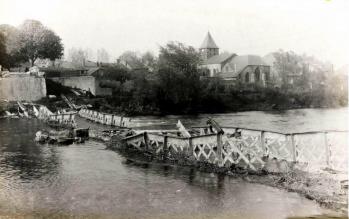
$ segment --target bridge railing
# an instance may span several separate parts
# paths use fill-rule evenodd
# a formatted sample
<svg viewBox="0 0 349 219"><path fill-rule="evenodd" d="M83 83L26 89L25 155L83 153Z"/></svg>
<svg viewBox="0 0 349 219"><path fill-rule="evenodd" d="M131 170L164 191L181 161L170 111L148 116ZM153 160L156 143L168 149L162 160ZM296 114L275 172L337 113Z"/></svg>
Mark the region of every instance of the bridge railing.
<svg viewBox="0 0 349 219"><path fill-rule="evenodd" d="M132 121L131 118L117 115L100 112L92 110L85 109L81 109L79 112L79 114L80 116L89 120L95 122L105 125L115 126L122 127L129 127L132 125Z"/></svg>
<svg viewBox="0 0 349 219"><path fill-rule="evenodd" d="M191 156L196 160L203 161L221 166L229 167L233 165L254 170L258 170L264 167L271 160L279 162L284 161L289 164L300 164L304 170L312 171L325 168L329 168L340 171L347 171L348 153L348 133L345 131L331 131L315 132L293 133L287 133L230 127L223 127L224 134L210 133L206 129L208 127L200 127L203 129L201 135L187 138L168 135L157 134L144 132L125 139L126 144L142 150L147 150L156 153L164 153L170 158L176 159L180 156Z"/></svg>

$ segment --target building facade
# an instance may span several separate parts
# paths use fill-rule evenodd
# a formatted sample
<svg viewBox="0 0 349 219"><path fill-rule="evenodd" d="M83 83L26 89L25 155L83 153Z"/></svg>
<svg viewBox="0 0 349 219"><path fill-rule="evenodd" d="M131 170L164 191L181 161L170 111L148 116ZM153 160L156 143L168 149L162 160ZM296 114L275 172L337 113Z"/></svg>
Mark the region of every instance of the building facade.
<svg viewBox="0 0 349 219"><path fill-rule="evenodd" d="M264 62L260 56L254 55L237 55L233 53L224 53L220 54L218 47L214 41L210 33L208 33L203 42L199 50L201 54L202 60L202 64L198 67L202 70L204 78L218 78L225 81L238 82L244 84L257 84L263 86L268 86L271 81L270 70L270 66Z"/></svg>

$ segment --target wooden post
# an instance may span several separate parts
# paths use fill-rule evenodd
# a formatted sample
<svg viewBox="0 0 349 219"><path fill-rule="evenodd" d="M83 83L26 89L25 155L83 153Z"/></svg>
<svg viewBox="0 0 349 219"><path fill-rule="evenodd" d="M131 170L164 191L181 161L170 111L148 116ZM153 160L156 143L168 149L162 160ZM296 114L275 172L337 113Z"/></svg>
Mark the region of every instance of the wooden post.
<svg viewBox="0 0 349 219"><path fill-rule="evenodd" d="M324 134L324 143L326 155L326 163L327 167L330 167L330 145L328 143L327 136L327 132L322 133Z"/></svg>
<svg viewBox="0 0 349 219"><path fill-rule="evenodd" d="M188 140L189 147L188 148L188 152L187 156L189 157L193 156L194 151L192 150L194 149L193 146L192 141L192 137L189 137Z"/></svg>
<svg viewBox="0 0 349 219"><path fill-rule="evenodd" d="M217 151L218 161L218 165L219 167L223 166L222 152L223 148L221 147L223 147L222 138L222 133L217 133Z"/></svg>
<svg viewBox="0 0 349 219"><path fill-rule="evenodd" d="M123 117L124 116L121 116L120 119L120 127L124 126L122 125Z"/></svg>
<svg viewBox="0 0 349 219"><path fill-rule="evenodd" d="M111 126L115 126L114 121L114 114L112 114L111 119Z"/></svg>
<svg viewBox="0 0 349 219"><path fill-rule="evenodd" d="M292 150L293 154L292 152L293 157L293 161L296 162L297 162L297 152L296 147L297 147L294 140L294 134L292 134L290 135L291 141Z"/></svg>
<svg viewBox="0 0 349 219"><path fill-rule="evenodd" d="M145 151L148 151L149 147L148 149L148 144L149 140L147 132L143 132L144 141L145 147Z"/></svg>
<svg viewBox="0 0 349 219"><path fill-rule="evenodd" d="M163 153L164 151L163 155L163 159L166 160L168 153L168 136L166 135L164 136L163 149Z"/></svg>

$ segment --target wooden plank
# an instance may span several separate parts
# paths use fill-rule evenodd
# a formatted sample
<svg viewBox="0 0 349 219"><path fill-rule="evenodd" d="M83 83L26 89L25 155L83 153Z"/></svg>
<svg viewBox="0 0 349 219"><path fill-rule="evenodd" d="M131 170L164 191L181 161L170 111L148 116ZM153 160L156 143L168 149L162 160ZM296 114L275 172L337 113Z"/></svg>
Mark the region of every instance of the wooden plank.
<svg viewBox="0 0 349 219"><path fill-rule="evenodd" d="M176 125L178 129L184 137L191 137L190 133L189 133L179 119Z"/></svg>

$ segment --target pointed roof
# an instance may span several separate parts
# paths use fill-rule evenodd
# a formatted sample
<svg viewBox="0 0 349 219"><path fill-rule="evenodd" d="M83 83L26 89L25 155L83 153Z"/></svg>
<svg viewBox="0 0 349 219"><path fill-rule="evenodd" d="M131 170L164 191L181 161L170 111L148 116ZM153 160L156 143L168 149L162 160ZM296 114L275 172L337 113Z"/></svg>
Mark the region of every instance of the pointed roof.
<svg viewBox="0 0 349 219"><path fill-rule="evenodd" d="M210 33L211 32L208 32L203 42L200 47L200 49L209 48L209 49L212 48L218 49L219 48L214 41Z"/></svg>

